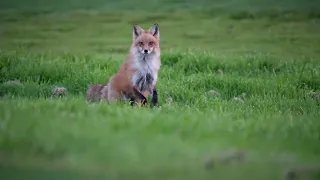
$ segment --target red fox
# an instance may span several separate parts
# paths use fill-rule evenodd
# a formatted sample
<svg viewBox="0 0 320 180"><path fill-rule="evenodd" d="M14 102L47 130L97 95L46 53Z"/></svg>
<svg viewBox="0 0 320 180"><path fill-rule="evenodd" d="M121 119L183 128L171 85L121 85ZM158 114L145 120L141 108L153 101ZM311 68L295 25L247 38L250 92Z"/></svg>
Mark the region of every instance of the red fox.
<svg viewBox="0 0 320 180"><path fill-rule="evenodd" d="M139 105L143 104L143 105L147 104L147 97L151 94L151 106L156 106L158 103L158 93L156 87L158 76L158 72L161 66L160 51L160 32L158 24L153 24L148 30L142 29L139 25L135 24L133 26L133 40L128 57L120 67L117 73L110 77L108 84L99 84L91 85L87 90L87 102L94 102L103 99L110 103L120 100L130 100L132 106L136 101Z"/></svg>

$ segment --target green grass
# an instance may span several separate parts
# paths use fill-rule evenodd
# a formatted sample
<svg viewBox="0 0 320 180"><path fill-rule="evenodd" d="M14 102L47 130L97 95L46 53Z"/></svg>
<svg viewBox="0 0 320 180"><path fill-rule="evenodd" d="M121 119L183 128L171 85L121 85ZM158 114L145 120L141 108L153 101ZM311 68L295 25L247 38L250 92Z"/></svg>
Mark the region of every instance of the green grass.
<svg viewBox="0 0 320 180"><path fill-rule="evenodd" d="M315 1L228 1L205 1L182 3L178 1L154 1L147 3L141 0L133 2L125 1L53 1L43 2L30 0L25 1L0 1L0 174L3 179L182 179L283 179L287 169L298 166L298 170L291 170L304 179L319 179L319 169L303 174L303 167L316 166L320 159L320 25L320 4ZM161 34L162 64L158 80L159 107L155 109L131 107L126 104L85 104L85 92L88 85L106 82L110 76L116 72L126 56L132 40L132 23L140 23L145 29L155 22L159 22ZM67 87L67 94L62 97L53 96L51 90L57 86Z"/></svg>

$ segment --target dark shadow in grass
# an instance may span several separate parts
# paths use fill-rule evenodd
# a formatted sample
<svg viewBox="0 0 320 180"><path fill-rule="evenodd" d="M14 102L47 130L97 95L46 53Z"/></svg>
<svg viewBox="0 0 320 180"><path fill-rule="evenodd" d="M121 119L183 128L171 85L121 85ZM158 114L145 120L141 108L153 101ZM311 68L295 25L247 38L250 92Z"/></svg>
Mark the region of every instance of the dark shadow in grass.
<svg viewBox="0 0 320 180"><path fill-rule="evenodd" d="M297 87L301 89L311 89L316 91L320 90L320 79L313 78L311 79L304 78L300 79L297 83Z"/></svg>
<svg viewBox="0 0 320 180"><path fill-rule="evenodd" d="M294 167L292 167L286 170L284 176L285 174L284 179L287 180L300 180L305 179L316 180L320 179L320 168L319 164L315 165L302 165Z"/></svg>
<svg viewBox="0 0 320 180"><path fill-rule="evenodd" d="M3 96L43 97L47 97L51 96L51 89L58 84L67 88L71 94L77 94L84 91L92 79L97 79L97 76L103 76L106 80L109 76L108 72L112 72L119 67L119 61L102 61L91 58L87 56L76 56L68 53L55 57L51 57L44 55L29 55L21 57L14 54L0 54L0 95ZM15 79L21 80L23 86L9 86L2 83L13 80Z"/></svg>
<svg viewBox="0 0 320 180"><path fill-rule="evenodd" d="M129 49L128 48L114 47L110 48L106 48L106 46L100 44L104 44L102 43L99 44L95 45L96 46L91 46L91 48L95 50L97 52L101 53L116 54L124 54L129 52Z"/></svg>
<svg viewBox="0 0 320 180"><path fill-rule="evenodd" d="M149 15L144 17L140 17L132 20L129 20L128 23L133 24L139 24L154 23L166 20L170 20L175 19L165 14L155 14L153 15Z"/></svg>
<svg viewBox="0 0 320 180"><path fill-rule="evenodd" d="M27 48L38 47L42 45L38 42L34 41L30 40L32 41L20 43L20 47Z"/></svg>
<svg viewBox="0 0 320 180"><path fill-rule="evenodd" d="M122 17L110 17L106 18L99 20L99 22L108 23L118 23L122 21Z"/></svg>
<svg viewBox="0 0 320 180"><path fill-rule="evenodd" d="M231 13L229 16L230 19L235 20L244 20L248 19L251 20L255 19L255 15L253 13L246 11L240 11L242 12Z"/></svg>
<svg viewBox="0 0 320 180"><path fill-rule="evenodd" d="M128 48L118 48L120 47L116 48L118 47L114 47L112 48L108 48L107 47L106 52L113 53L120 53L118 54L127 53L129 51Z"/></svg>
<svg viewBox="0 0 320 180"><path fill-rule="evenodd" d="M184 33L183 32L182 37L184 37L191 40L197 40L205 38L205 35L204 34L190 33Z"/></svg>
<svg viewBox="0 0 320 180"><path fill-rule="evenodd" d="M0 14L0 16L2 16L0 19L1 22L16 22L21 21L21 18L17 16L8 16Z"/></svg>
<svg viewBox="0 0 320 180"><path fill-rule="evenodd" d="M101 17L97 20L98 22L107 23L118 23L122 21L123 19L123 14L119 13L103 13L101 14L102 15L98 14L103 17Z"/></svg>
<svg viewBox="0 0 320 180"><path fill-rule="evenodd" d="M47 32L61 32L59 33L72 32L74 30L76 30L76 27L68 26L57 26L53 27L44 27L43 26L42 31Z"/></svg>
<svg viewBox="0 0 320 180"><path fill-rule="evenodd" d="M278 65L277 66L274 62L266 60L264 61L262 61L258 63L258 68L262 71L273 73L277 73L280 72L282 67Z"/></svg>
<svg viewBox="0 0 320 180"><path fill-rule="evenodd" d="M262 75L272 76L276 75L289 73L291 71L293 74L295 71L295 67L299 67L299 64L285 63L277 58L270 56L262 54L252 54L252 53L242 56L236 56L231 59L221 59L221 57L202 53L195 54L191 53L171 53L169 54L164 54L162 57L162 63L164 66L168 66L175 69L181 73L186 76L195 74L200 73L204 73L213 74L219 71L227 74L231 74L249 77L257 77L257 75ZM288 66L293 68L289 69L288 70Z"/></svg>
<svg viewBox="0 0 320 180"><path fill-rule="evenodd" d="M52 150L49 148L38 146L39 147L34 147L33 149L34 153L41 156L45 156L48 159L53 160L55 159L64 157L67 153L66 149L60 148L62 149L56 149Z"/></svg>
<svg viewBox="0 0 320 180"><path fill-rule="evenodd" d="M217 17L219 15L218 11L220 10L218 9L213 9L212 8L208 9L206 11L206 9L201 12L203 13L196 13L195 16L202 19L209 19Z"/></svg>
<svg viewBox="0 0 320 180"><path fill-rule="evenodd" d="M245 20L262 19L266 19L280 21L295 21L300 20L315 19L319 19L320 17L320 12L318 11L311 10L307 11L287 10L283 11L269 10L265 10L263 11L254 12L246 11L241 11L230 13L229 18L233 20Z"/></svg>
<svg viewBox="0 0 320 180"><path fill-rule="evenodd" d="M41 16L46 15L54 12L52 11L47 10L37 11L28 11L26 10L21 12L18 14L25 18L28 18L37 16Z"/></svg>
<svg viewBox="0 0 320 180"><path fill-rule="evenodd" d="M44 97L50 97L51 95L51 87L47 85L39 85L36 83L26 83L28 84L18 85L13 85L1 84L0 87L0 97L8 96L11 97L33 97L37 98Z"/></svg>
<svg viewBox="0 0 320 180"><path fill-rule="evenodd" d="M17 59L10 56L0 54L0 72L5 69L9 69L16 63ZM3 77L2 75L1 77Z"/></svg>
<svg viewBox="0 0 320 180"><path fill-rule="evenodd" d="M0 12L0 21L7 22L14 22L21 21L36 17L43 16L54 12L50 11L18 11L20 12L10 13Z"/></svg>
<svg viewBox="0 0 320 180"><path fill-rule="evenodd" d="M308 13L308 18L311 19L320 19L320 11L312 11Z"/></svg>
<svg viewBox="0 0 320 180"><path fill-rule="evenodd" d="M190 75L203 72L209 73L213 73L217 71L217 70L221 70L224 71L225 69L225 65L223 62L215 61L214 60L212 57L204 55L201 55L197 56L192 56L183 58L184 60L175 65L178 66L181 71L186 75Z"/></svg>
<svg viewBox="0 0 320 180"><path fill-rule="evenodd" d="M165 53L167 54L163 54L161 58L161 62L163 66L167 66L171 67L180 61L184 58L184 55L180 53Z"/></svg>
<svg viewBox="0 0 320 180"><path fill-rule="evenodd" d="M242 95L240 94L245 93L249 96L252 94L262 93L263 91L263 87L255 84L258 81L247 80L243 78L223 78L217 77L213 75L209 76L201 76L201 75L197 78L198 80L199 81L195 81L195 79L189 79L193 82L192 83L188 82L190 85L189 89L196 91L201 88L203 92L207 92L213 89L217 89L220 93L221 94L221 98L226 99L230 99L237 96Z"/></svg>
<svg viewBox="0 0 320 180"><path fill-rule="evenodd" d="M231 100L235 97L242 96L243 93L245 93L246 98L250 98L253 95L264 95L265 86L258 81L244 78L228 77L218 77L214 75L200 73L195 75L184 77L178 85L167 90L164 96L169 96L173 98L175 103L188 104L194 104L198 102L205 102L201 98L204 96L209 99L215 99L217 98L223 100Z"/></svg>
<svg viewBox="0 0 320 180"><path fill-rule="evenodd" d="M52 149L51 147L47 147L41 146L36 145L32 138L34 138L33 136L33 132L36 127L37 127L37 123L36 122L32 123L28 123L28 129L25 134L28 134L29 138L24 140L25 141L19 141L19 143L17 143L11 140L10 139L9 137L5 136L2 143L4 148L2 148L1 155L2 155L6 154L10 156L11 153L14 152L23 151L23 153L27 153L34 154L41 157L45 157L48 160L53 160L57 159L62 158L66 155L66 151L67 152L65 148L58 148ZM20 150L15 150L18 148Z"/></svg>

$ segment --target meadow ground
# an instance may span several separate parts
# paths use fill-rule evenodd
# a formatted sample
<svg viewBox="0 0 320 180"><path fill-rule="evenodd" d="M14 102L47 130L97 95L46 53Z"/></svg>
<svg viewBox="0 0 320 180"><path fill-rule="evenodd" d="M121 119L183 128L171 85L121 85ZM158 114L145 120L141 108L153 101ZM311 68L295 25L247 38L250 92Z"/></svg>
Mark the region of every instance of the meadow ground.
<svg viewBox="0 0 320 180"><path fill-rule="evenodd" d="M197 179L282 179L286 178L315 179L320 178L320 106L320 4L315 1L276 1L258 0L229 1L207 0L182 2L178 1L137 1L119 0L114 2L98 0L88 1L28 1L5 1L0 1L0 173L1 179ZM126 104L109 105L104 103L88 105L84 103L85 91L90 84L106 82L124 60L131 42L132 24L137 23L146 29L156 22L160 24L162 55L162 67L160 71L158 86L160 106L155 109L131 107ZM67 89L66 95L61 97L52 95L51 89L60 85Z"/></svg>

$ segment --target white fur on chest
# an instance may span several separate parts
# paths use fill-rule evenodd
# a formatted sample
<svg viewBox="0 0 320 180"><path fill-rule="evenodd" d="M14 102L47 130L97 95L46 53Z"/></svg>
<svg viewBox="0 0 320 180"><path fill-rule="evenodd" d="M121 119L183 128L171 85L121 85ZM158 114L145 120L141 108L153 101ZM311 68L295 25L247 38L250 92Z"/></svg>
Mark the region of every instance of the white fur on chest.
<svg viewBox="0 0 320 180"><path fill-rule="evenodd" d="M135 57L132 66L136 71L133 75L131 80L133 84L134 84L141 90L139 91L143 91L147 90L152 91L152 85L156 82L158 78L158 74L157 71L160 67L160 63L155 55L147 55L146 57L140 56Z"/></svg>

